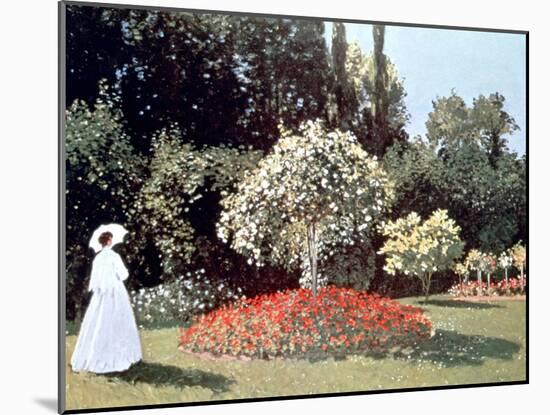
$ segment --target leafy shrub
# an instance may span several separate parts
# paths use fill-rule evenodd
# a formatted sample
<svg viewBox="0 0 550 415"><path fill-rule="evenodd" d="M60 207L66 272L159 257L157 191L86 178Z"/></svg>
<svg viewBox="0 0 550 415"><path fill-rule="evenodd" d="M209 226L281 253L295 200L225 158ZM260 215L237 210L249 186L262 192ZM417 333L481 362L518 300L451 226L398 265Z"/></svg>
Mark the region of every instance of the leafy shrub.
<svg viewBox="0 0 550 415"><path fill-rule="evenodd" d="M235 182L239 181L246 171L253 168L261 156L261 152L248 150L242 146L235 148L224 146L198 148L189 142L177 124L172 124L169 128L160 130L153 138L151 151L153 155L148 166L150 174L141 189L134 204L130 210L132 220L139 231L134 238L147 237L153 241L160 255L164 275L175 276L188 266L197 246L196 241L200 234L193 219L198 216L203 217L215 213L202 211L198 202L203 198L217 194L221 195L232 189Z"/></svg>
<svg viewBox="0 0 550 415"><path fill-rule="evenodd" d="M370 290L370 285L374 277L375 269L376 252L372 245L371 241L364 241L341 249L340 255L334 255L328 259L324 268L324 275L330 284L341 287L350 288L357 290Z"/></svg>
<svg viewBox="0 0 550 415"><path fill-rule="evenodd" d="M207 352L214 355L228 355L260 358L287 357L311 357L331 355L364 354L371 352L383 352L396 347L410 347L431 336L432 325L420 308L401 304L395 301L358 291L331 286L320 289L315 298L311 290L301 288L242 300L194 319L190 327L180 329L179 345L181 350L195 352Z"/></svg>
<svg viewBox="0 0 550 415"><path fill-rule="evenodd" d="M188 272L184 275L178 277L173 281L149 288L143 288L131 291L131 301L139 320L154 323L170 320L181 321L187 321L197 314L206 312L215 308L228 301L232 301L242 297L240 288L231 288L227 283L214 281L207 276L204 269L199 269L193 273Z"/></svg>

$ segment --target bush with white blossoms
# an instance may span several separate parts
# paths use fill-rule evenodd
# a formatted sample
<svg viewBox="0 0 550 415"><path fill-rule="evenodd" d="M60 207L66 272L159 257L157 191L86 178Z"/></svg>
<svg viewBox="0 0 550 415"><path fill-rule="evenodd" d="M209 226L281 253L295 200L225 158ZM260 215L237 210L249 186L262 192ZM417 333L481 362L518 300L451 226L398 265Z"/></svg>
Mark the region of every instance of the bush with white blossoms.
<svg viewBox="0 0 550 415"><path fill-rule="evenodd" d="M499 257L498 261L499 267L505 271L505 278L506 284L508 281L508 270L513 264L513 259L509 251L503 251Z"/></svg>
<svg viewBox="0 0 550 415"><path fill-rule="evenodd" d="M184 275L178 276L175 280L149 288L142 288L136 291L131 291L130 296L133 307L140 322L156 323L173 320L178 321L186 321L194 316L214 309L225 303L243 298L241 288L231 288L227 283L214 281L207 276L204 269L200 269L193 272L188 272Z"/></svg>
<svg viewBox="0 0 550 415"><path fill-rule="evenodd" d="M477 275L477 287L479 287L478 295L482 295L482 286L483 288L482 279L482 273L486 272L488 264L485 260L485 254L480 251L476 249L471 249L466 256L465 263L470 271L476 271Z"/></svg>
<svg viewBox="0 0 550 415"><path fill-rule="evenodd" d="M487 275L487 286L488 291L490 291L491 283L491 274L496 270L497 266L497 259L491 254L486 254L484 255L485 267L485 271Z"/></svg>
<svg viewBox="0 0 550 415"><path fill-rule="evenodd" d="M389 222L383 227L383 235L388 238L379 252L386 255L385 271L392 275L399 273L416 276L421 280L426 300L429 296L429 291L432 277L435 272L446 270L454 266L455 260L461 256L464 244L459 236L460 228L453 219L449 218L446 211L441 209L432 213L430 217L423 222L417 213L413 212L404 218Z"/></svg>
<svg viewBox="0 0 550 415"><path fill-rule="evenodd" d="M300 269L306 275L311 273L312 287L315 294L318 283L318 267L322 272L323 263L344 247L365 241L374 224L390 207L394 197L394 186L377 160L364 151L353 134L336 130L328 132L320 120L306 122L301 125L298 133L290 132L281 127L281 137L270 153L259 162L257 167L246 175L238 185L236 192L229 195L221 201L223 209L217 228L218 236L238 252L249 257L249 263L261 266L267 262L280 265L289 270Z"/></svg>

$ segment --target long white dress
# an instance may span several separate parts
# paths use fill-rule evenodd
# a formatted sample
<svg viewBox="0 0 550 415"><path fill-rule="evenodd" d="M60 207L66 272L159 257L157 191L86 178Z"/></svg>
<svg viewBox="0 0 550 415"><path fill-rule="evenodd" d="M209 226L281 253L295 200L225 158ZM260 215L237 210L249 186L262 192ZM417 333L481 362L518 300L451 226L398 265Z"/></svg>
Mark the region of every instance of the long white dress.
<svg viewBox="0 0 550 415"><path fill-rule="evenodd" d="M88 290L93 292L92 298L84 316L71 361L72 370L76 372L85 371L97 373L105 373L123 371L142 359L141 343L137 326L129 296L123 281L128 278L128 271L119 255L109 247L104 247L96 256L93 262L91 276Z"/></svg>

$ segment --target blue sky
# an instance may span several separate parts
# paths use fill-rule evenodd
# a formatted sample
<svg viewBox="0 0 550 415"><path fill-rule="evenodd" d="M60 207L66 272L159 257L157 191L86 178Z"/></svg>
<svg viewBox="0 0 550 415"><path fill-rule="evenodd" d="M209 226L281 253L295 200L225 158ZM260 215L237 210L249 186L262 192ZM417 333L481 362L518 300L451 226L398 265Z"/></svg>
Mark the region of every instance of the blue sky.
<svg viewBox="0 0 550 415"><path fill-rule="evenodd" d="M474 97L480 94L501 93L506 98L505 110L513 116L520 128L509 138L509 147L520 155L525 153L526 105L526 52L524 35L439 29L387 26L384 51L394 63L404 81L405 89L407 93L406 104L411 116L407 130L410 136L425 135L425 122L432 107L432 100L439 96L448 96L453 88L470 106ZM363 51L370 52L373 46L371 25L346 23L346 34L348 42L358 41ZM329 22L326 27L327 39L331 36L332 26Z"/></svg>

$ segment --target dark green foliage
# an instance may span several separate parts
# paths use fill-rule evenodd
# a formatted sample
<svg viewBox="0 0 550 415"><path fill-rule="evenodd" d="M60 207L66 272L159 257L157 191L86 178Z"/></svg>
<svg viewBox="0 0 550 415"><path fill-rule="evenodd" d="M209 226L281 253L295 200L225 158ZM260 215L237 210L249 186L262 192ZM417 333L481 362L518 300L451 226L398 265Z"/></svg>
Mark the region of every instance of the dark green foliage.
<svg viewBox="0 0 550 415"><path fill-rule="evenodd" d="M396 145L389 150L384 159L388 171L397 183L397 200L392 217L399 217L416 210L422 217L438 208L446 208L461 228L461 237L466 243L466 249L478 248L488 252L501 252L526 234L526 200L525 163L514 154L507 151L502 154L493 168L489 157L483 147L473 141L465 141L446 148L445 152L438 155L433 147L419 141L408 146Z"/></svg>
<svg viewBox="0 0 550 415"><path fill-rule="evenodd" d="M350 75L346 69L346 57L348 45L346 41L345 27L343 23L334 23L332 35L332 64L333 82L331 91L336 109L332 109L333 115L332 124L338 128L345 131L351 129L358 107L358 102L353 89L350 83Z"/></svg>
<svg viewBox="0 0 550 415"><path fill-rule="evenodd" d="M93 103L95 84L103 77L120 90L125 117L135 147L144 154L149 150L151 134L173 122L178 122L185 136L192 137L197 143L210 145L229 144L252 144L255 148L268 149L276 139L279 119L292 128L304 120L324 116L327 96L327 81L329 70L322 23L284 19L160 12L149 10L124 10L70 5L68 16L68 68L69 102L81 97Z"/></svg>
<svg viewBox="0 0 550 415"><path fill-rule="evenodd" d="M389 105L386 92L387 78L388 77L387 70L386 56L383 52L385 35L385 26L381 25L373 25L374 52L373 54L374 60L374 87L371 92L373 104L372 116L373 120L372 127L378 139L379 146L378 153L383 155L386 149L390 144L387 118L388 114Z"/></svg>
<svg viewBox="0 0 550 415"><path fill-rule="evenodd" d="M67 5L66 28L67 32L66 43L66 102L70 104L77 99L83 100L91 105L95 102L97 95L97 84L102 79L106 79L108 84L114 84L116 80L115 68L131 61L131 52L121 34L120 23L128 13L127 10Z"/></svg>
<svg viewBox="0 0 550 415"><path fill-rule="evenodd" d="M366 291L370 289L371 283L375 275L375 270L376 252L372 240L364 242L359 242L353 245L342 248L342 253L331 257L324 268L325 275L329 284L333 284L342 287L347 287L362 291Z"/></svg>
<svg viewBox="0 0 550 415"><path fill-rule="evenodd" d="M429 216L433 211L439 208L445 208L443 189L444 179L444 169L443 162L432 149L420 139L410 143L404 144L398 143L389 148L384 158L384 162L389 173L396 183L396 191L397 199L391 218L396 219L414 211L425 217Z"/></svg>
<svg viewBox="0 0 550 415"><path fill-rule="evenodd" d="M239 56L237 68L244 92L247 96L248 107L241 121L251 136L249 140L257 148L267 149L274 144L279 135L277 125L281 122L294 131L304 120L324 117L327 98L327 83L329 72L325 41L323 36L324 24L317 22L295 21L284 19L234 18L237 40L235 53ZM256 143L260 138L264 142Z"/></svg>
<svg viewBox="0 0 550 415"><path fill-rule="evenodd" d="M507 140L503 136L507 134L511 134L520 128L515 121L504 109L505 98L497 92L486 97L481 95L476 99L474 99L472 111L472 123L478 128L481 141L488 154L491 165L495 168L500 158L506 153Z"/></svg>
<svg viewBox="0 0 550 415"><path fill-rule="evenodd" d="M366 75L363 80L366 96L366 101L363 105L362 116L364 123L356 128L358 136L363 137L365 147L371 152L382 157L393 143L406 142L408 135L404 129L410 117L407 111L404 101L406 94L403 83L389 57L384 53L385 25L373 25L373 31L374 49L372 53L366 60Z"/></svg>
<svg viewBox="0 0 550 415"><path fill-rule="evenodd" d="M490 158L483 149L473 143L469 143L462 146L449 155L444 164L444 187L445 201L454 217L463 229L463 237L468 243L468 248L477 247L487 252L501 252L514 244L521 233L525 231L520 212L526 212L526 205L525 170L521 163L516 160L515 154L506 153L501 156L494 168Z"/></svg>

